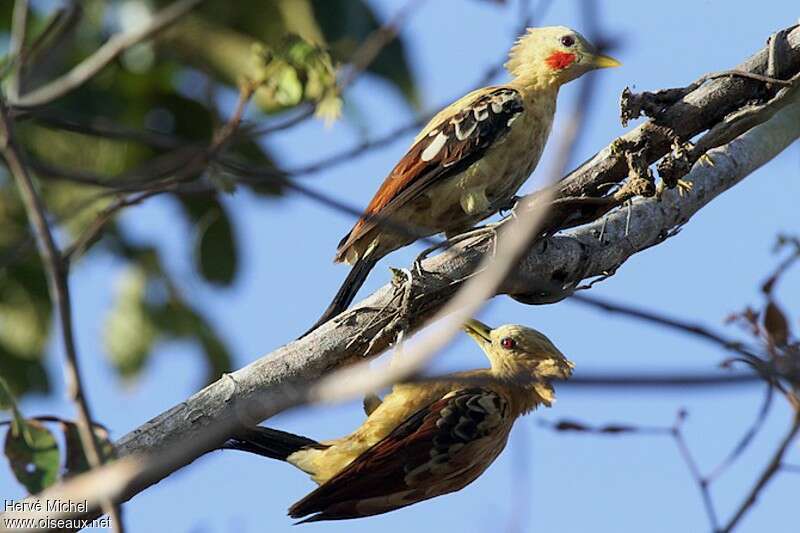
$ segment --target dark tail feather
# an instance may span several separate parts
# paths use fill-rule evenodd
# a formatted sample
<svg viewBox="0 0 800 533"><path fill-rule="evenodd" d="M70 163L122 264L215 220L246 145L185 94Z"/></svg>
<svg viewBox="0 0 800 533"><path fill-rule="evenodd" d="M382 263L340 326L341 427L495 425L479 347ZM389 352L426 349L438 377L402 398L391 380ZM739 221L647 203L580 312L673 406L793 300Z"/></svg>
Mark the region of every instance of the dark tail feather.
<svg viewBox="0 0 800 533"><path fill-rule="evenodd" d="M261 426L239 430L235 437L230 438L221 448L238 450L256 454L270 458L284 461L291 454L305 447L321 447L319 443L309 438L274 429Z"/></svg>
<svg viewBox="0 0 800 533"><path fill-rule="evenodd" d="M348 275L331 303L314 325L298 338L304 337L326 322L344 312L353 301L357 293L365 281L369 273L374 267L378 260L368 259L359 259L352 267Z"/></svg>

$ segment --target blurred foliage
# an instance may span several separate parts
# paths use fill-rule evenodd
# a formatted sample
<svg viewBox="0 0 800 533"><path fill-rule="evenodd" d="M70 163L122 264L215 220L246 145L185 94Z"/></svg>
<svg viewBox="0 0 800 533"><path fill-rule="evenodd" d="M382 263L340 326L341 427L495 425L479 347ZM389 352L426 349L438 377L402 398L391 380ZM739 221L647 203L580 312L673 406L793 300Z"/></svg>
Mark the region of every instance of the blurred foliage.
<svg viewBox="0 0 800 533"><path fill-rule="evenodd" d="M350 57L379 24L374 13L368 4L362 1L342 0L314 0L312 4L321 28L327 38L333 58L343 61ZM383 78L399 90L409 103L418 108L420 104L418 93L406 59L406 50L402 39L395 39L382 49L375 61L370 64L367 70Z"/></svg>
<svg viewBox="0 0 800 533"><path fill-rule="evenodd" d="M288 35L279 47L267 48L261 45L254 45L253 50L256 64L254 80L261 85L260 92L279 106L286 107L296 106L304 101L316 102L316 115L325 120L329 124L339 117L341 109L341 100L338 95L335 72L330 55L321 48L293 35Z"/></svg>
<svg viewBox="0 0 800 533"><path fill-rule="evenodd" d="M12 471L19 482L24 485L29 492L36 493L50 485L56 480L59 467L59 455L57 445L51 432L40 423L34 420L26 420L22 415L6 382L0 376L0 400L2 409L12 411L12 418L8 424L9 428L5 438L4 452L9 461Z"/></svg>
<svg viewBox="0 0 800 533"><path fill-rule="evenodd" d="M231 368L231 356L225 344L213 327L202 315L183 299L162 266L158 252L155 248L140 248L127 250L128 257L139 257L129 269L123 272L118 280L115 305L107 317L104 333L104 345L113 365L123 377L132 378L140 372L155 344L160 340L195 340L204 354L208 369L207 382L215 379Z"/></svg>
<svg viewBox="0 0 800 533"><path fill-rule="evenodd" d="M4 451L12 471L19 482L32 494L36 494L54 483L61 476L67 477L88 470L88 461L84 453L77 423L52 416L25 418L19 409L12 393L4 380L0 377L0 409L12 411L11 421L4 421L0 424L8 427L5 440ZM106 428L96 423L93 429L102 456L106 460L114 455L114 449ZM63 439L63 461L57 438L47 425L56 425L60 428Z"/></svg>
<svg viewBox="0 0 800 533"><path fill-rule="evenodd" d="M232 94L244 79L264 81L253 99L262 114L277 114L309 101L327 121L339 115L340 95L336 85L336 70L381 23L367 0L243 0L236 2L209 0L153 40L133 47L80 88L17 121L17 137L31 168L40 180L42 195L65 243L81 234L116 197L105 193L109 186L140 186L148 180L169 178L184 172L197 148L207 146L226 118ZM231 354L209 320L180 290L174 275L164 268L154 243L132 242L122 227L112 221L89 253L109 255L125 264L117 284L114 304L105 321L104 342L109 359L124 379L134 379L148 362L158 342L179 340L196 342L208 369L208 381L231 369ZM0 353L0 371L13 395L50 391L42 356L52 327L52 312L43 271L14 184L0 167ZM128 30L173 0L85 0L81 2L33 2L24 50L27 57L18 80L22 95L62 75L89 56L115 32ZM189 224L193 266L201 280L219 288L234 285L241 267L236 222L220 197L235 187L221 168L213 167L182 178L213 185L211 193L170 195ZM382 78L413 106L418 105L415 85L402 38L385 47L365 72ZM241 134L225 147L225 155L241 165L278 169L267 146ZM0 39L7 41L13 1L0 2ZM246 190L276 198L283 192L275 182L242 185ZM39 445L48 437L36 427L31 436ZM50 474L40 474L37 483L48 482ZM13 453L23 453L12 440ZM12 80L4 78L5 91Z"/></svg>
<svg viewBox="0 0 800 533"><path fill-rule="evenodd" d="M56 481L60 464L59 450L54 435L46 427L36 420L25 420L21 422L14 420L6 436L4 451L16 478L32 494L37 493L51 485Z"/></svg>

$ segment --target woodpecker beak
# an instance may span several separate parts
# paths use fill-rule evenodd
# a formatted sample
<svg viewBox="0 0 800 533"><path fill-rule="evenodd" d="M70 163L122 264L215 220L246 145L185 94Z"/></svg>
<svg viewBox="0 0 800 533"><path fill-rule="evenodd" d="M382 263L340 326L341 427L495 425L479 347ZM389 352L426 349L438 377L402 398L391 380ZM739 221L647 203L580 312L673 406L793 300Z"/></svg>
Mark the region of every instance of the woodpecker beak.
<svg viewBox="0 0 800 533"><path fill-rule="evenodd" d="M605 68L618 67L623 64L611 56L597 54L593 56L591 63L596 68Z"/></svg>
<svg viewBox="0 0 800 533"><path fill-rule="evenodd" d="M485 324L475 319L470 319L463 326L464 331L474 339L482 348L486 345L492 343L491 336L492 328Z"/></svg>

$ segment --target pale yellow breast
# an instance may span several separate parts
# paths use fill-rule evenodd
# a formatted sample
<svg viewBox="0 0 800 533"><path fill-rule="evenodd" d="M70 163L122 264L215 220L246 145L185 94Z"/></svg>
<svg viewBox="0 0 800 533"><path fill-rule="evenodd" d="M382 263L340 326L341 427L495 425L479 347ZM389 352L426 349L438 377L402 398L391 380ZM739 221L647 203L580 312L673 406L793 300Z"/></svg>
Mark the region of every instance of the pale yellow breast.
<svg viewBox="0 0 800 533"><path fill-rule="evenodd" d="M550 132L555 111L556 95L551 91L538 91L526 95L524 111L512 125L510 131L499 141L489 148L482 159L461 173L432 188L427 194L432 198L450 198L452 203L459 203L464 213L464 219L459 221L455 227L472 226L495 212L490 207L498 201L512 197L526 181L539 162ZM446 202L432 202L432 216L439 220L453 219L451 206ZM467 210L465 204L480 204L480 195L486 197L482 209ZM464 196L474 197L465 203Z"/></svg>

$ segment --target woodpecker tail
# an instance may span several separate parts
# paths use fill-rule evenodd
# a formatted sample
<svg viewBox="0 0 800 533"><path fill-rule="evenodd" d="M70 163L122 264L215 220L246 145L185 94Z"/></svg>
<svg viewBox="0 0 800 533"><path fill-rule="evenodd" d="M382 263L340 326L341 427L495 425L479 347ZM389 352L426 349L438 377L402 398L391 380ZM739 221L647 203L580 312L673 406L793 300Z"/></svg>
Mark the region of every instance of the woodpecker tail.
<svg viewBox="0 0 800 533"><path fill-rule="evenodd" d="M369 273L374 267L377 261L368 257L359 260L353 265L348 275L331 303L314 325L298 338L304 337L326 322L344 312L353 301L357 293L366 280Z"/></svg>
<svg viewBox="0 0 800 533"><path fill-rule="evenodd" d="M229 439L222 445L220 449L233 449L247 452L278 460L285 461L289 455L303 448L312 447L319 447L323 446L313 439L262 426L239 430L236 436Z"/></svg>

